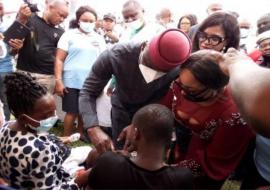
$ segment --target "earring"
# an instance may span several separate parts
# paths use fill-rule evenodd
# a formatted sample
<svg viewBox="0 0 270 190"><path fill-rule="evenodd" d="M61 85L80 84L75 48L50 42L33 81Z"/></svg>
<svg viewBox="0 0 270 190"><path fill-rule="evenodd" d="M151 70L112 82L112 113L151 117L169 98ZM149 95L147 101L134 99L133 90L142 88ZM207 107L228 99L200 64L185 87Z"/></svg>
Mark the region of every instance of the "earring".
<svg viewBox="0 0 270 190"><path fill-rule="evenodd" d="M226 47L224 46L221 51L223 53L227 53L225 52L226 48Z"/></svg>

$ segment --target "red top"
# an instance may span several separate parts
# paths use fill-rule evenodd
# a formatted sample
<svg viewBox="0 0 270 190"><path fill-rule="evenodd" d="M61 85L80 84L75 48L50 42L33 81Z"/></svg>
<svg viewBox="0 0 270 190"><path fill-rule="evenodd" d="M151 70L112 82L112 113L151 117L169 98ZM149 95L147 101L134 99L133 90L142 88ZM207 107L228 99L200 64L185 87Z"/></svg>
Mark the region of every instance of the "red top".
<svg viewBox="0 0 270 190"><path fill-rule="evenodd" d="M184 125L192 130L192 137L186 153L176 152L181 155L178 160L179 165L190 168L196 176L205 175L215 180L224 180L233 172L241 160L249 144L249 142L254 136L253 132L240 115L227 88L223 93L223 97L218 100L214 103L208 106L203 106L185 99L181 93L181 89L175 84L173 84L170 90L161 102L162 103L173 109L176 120L183 123Z"/></svg>
<svg viewBox="0 0 270 190"><path fill-rule="evenodd" d="M254 50L250 53L248 55L253 61L259 64L261 63L257 61L259 61L260 58L261 60L262 53L263 55L262 51L261 51L257 49Z"/></svg>

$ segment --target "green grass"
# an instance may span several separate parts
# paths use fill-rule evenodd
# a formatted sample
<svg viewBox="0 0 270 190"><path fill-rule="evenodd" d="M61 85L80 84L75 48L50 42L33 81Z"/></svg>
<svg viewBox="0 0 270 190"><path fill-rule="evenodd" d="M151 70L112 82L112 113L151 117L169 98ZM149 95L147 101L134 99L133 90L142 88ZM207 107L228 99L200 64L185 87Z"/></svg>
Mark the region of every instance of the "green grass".
<svg viewBox="0 0 270 190"><path fill-rule="evenodd" d="M56 127L54 127L49 131L52 133L56 135L57 136L61 136L59 137L63 136L63 130L64 132L63 123L58 123ZM92 144L91 143L87 143L83 141L79 140L70 144L71 147L88 146L92 146Z"/></svg>
<svg viewBox="0 0 270 190"><path fill-rule="evenodd" d="M226 180L221 189L222 190L239 190L240 188L241 183L240 181L232 180Z"/></svg>

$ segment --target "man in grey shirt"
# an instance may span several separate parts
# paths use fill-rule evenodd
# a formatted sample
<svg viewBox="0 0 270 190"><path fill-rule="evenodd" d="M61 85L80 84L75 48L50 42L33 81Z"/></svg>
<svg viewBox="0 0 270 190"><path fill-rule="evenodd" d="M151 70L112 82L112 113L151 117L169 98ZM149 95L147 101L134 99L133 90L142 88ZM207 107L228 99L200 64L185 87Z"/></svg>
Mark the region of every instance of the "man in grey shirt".
<svg viewBox="0 0 270 190"><path fill-rule="evenodd" d="M114 148L114 144L118 148L122 148L123 143L116 140L123 129L130 124L134 113L143 106L153 102L157 102L167 91L172 81L178 76L179 70L179 65L189 57L191 49L191 44L187 36L179 30L175 29L171 29L165 31L159 35L155 36L148 44L147 42L136 44L132 43L124 44L117 44L110 49L103 52L95 62L89 75L86 79L80 93L79 104L80 114L82 115L84 126L87 130L88 135L96 148L103 152ZM116 81L116 86L111 98L112 108L111 118L112 118L112 141L109 136L104 133L99 126L96 109L96 100L111 77L114 74Z"/></svg>

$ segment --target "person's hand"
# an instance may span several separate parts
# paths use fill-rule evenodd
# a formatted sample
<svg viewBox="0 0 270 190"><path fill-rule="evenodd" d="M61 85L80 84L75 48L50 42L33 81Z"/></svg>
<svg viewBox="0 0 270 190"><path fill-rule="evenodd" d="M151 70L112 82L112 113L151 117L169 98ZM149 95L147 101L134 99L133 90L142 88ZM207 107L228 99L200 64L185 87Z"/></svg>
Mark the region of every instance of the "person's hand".
<svg viewBox="0 0 270 190"><path fill-rule="evenodd" d="M0 185L7 185L7 182L2 178L0 178Z"/></svg>
<svg viewBox="0 0 270 190"><path fill-rule="evenodd" d="M105 35L112 39L114 43L115 42L118 42L119 40L119 38L115 35L114 35L112 31L107 31Z"/></svg>
<svg viewBox="0 0 270 190"><path fill-rule="evenodd" d="M12 49L16 50L17 51L21 49L23 47L24 39L10 39L9 42L8 42Z"/></svg>
<svg viewBox="0 0 270 190"><path fill-rule="evenodd" d="M229 67L234 64L238 62L240 62L244 61L248 62L252 61L252 59L242 52L239 51L233 48L229 48L228 50L223 56L224 59L219 62L220 67L225 74L229 75Z"/></svg>
<svg viewBox="0 0 270 190"><path fill-rule="evenodd" d="M67 144L71 143L70 138L69 140L69 136L64 136L62 137L58 137L61 142L65 144Z"/></svg>
<svg viewBox="0 0 270 190"><path fill-rule="evenodd" d="M77 184L80 188L82 187L86 187L88 183L88 177L90 173L91 169L86 170L82 169L78 171L77 170L77 174L75 179L75 183L77 183Z"/></svg>
<svg viewBox="0 0 270 190"><path fill-rule="evenodd" d="M62 81L63 80L56 80L54 92L56 94L59 96L63 97L65 93L68 93L68 91L65 87Z"/></svg>
<svg viewBox="0 0 270 190"><path fill-rule="evenodd" d="M135 150L134 141L136 129L131 125L130 125L126 127L125 127L121 132L117 140L118 141L124 140L125 141L124 145L123 150L130 152L134 151Z"/></svg>
<svg viewBox="0 0 270 190"><path fill-rule="evenodd" d="M104 132L103 132L99 126L94 126L96 127L89 128L87 131L89 137L97 150L99 154L104 153L104 152L114 150L114 146L112 141L110 137Z"/></svg>
<svg viewBox="0 0 270 190"><path fill-rule="evenodd" d="M32 13L30 9L27 4L22 4L19 10L17 18L18 21L23 24L26 24L28 20Z"/></svg>
<svg viewBox="0 0 270 190"><path fill-rule="evenodd" d="M3 33L0 33L0 40L3 40L4 38L4 37Z"/></svg>

